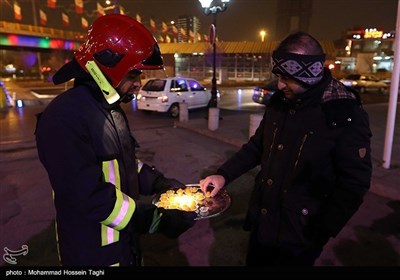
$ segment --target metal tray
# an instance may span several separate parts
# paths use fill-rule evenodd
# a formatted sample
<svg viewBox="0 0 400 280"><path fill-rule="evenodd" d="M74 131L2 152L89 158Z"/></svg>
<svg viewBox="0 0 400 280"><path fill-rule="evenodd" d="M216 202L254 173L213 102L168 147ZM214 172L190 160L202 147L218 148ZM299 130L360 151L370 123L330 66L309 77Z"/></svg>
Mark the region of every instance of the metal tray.
<svg viewBox="0 0 400 280"><path fill-rule="evenodd" d="M231 198L227 192L225 188L223 188L213 197L205 198L199 206L200 207L196 210L197 216L194 220L199 220L214 217L219 215L227 209L228 209L231 204ZM160 199L161 193L159 193L153 198L152 202L155 206L159 199ZM198 192L202 192L199 184L187 184L186 187L198 187Z"/></svg>

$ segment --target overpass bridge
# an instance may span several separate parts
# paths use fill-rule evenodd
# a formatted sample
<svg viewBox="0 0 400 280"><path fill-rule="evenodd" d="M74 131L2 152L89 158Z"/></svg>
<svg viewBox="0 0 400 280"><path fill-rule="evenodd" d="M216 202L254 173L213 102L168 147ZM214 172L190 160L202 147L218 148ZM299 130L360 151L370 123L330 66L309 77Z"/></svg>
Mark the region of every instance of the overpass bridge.
<svg viewBox="0 0 400 280"><path fill-rule="evenodd" d="M82 33L45 27L0 21L0 76L6 76L11 74L15 76L50 76L68 60L72 58L73 53L85 39L86 33ZM278 41L252 42L247 41L239 42L217 41L217 78L219 83L229 81L262 81L270 78L270 57L272 52L278 44ZM210 55L212 48L209 42L180 43L159 43L160 49L164 57L167 75L180 75L189 76L202 80L211 80L212 65ZM332 41L320 41L329 60L335 58L337 51Z"/></svg>
<svg viewBox="0 0 400 280"><path fill-rule="evenodd" d="M1 21L0 22L0 48L9 47L45 48L73 50L77 49L84 39L86 34L72 31L63 30L40 26L27 25L23 24Z"/></svg>
<svg viewBox="0 0 400 280"><path fill-rule="evenodd" d="M85 34L76 32L45 27L0 21L0 77L5 77L9 76L18 77L39 77L43 78L49 75L61 66L66 60L71 58L74 51L78 48L85 38Z"/></svg>

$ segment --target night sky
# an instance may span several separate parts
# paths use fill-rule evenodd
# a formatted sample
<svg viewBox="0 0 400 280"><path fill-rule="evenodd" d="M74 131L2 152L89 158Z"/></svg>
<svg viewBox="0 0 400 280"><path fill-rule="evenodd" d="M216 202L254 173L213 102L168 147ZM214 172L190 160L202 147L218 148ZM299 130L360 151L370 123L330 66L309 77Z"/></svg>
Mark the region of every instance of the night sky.
<svg viewBox="0 0 400 280"><path fill-rule="evenodd" d="M309 32L317 38L322 40L329 39L334 40L340 38L343 31L357 27L365 28L374 27L388 31L392 31L396 29L397 0L314 0L313 10ZM275 33L277 0L231 0L228 9L217 16L217 30L220 40L229 41L253 41L260 40L259 30L264 29L268 32L266 40L275 40ZM198 0L117 0L128 12L133 18L137 13L142 17L142 22L148 25L149 19L153 18L159 27L162 21L169 22L183 15L196 15L202 23L201 31L207 34L213 17L205 15ZM70 30L81 31L80 19L74 12L74 0L57 0L58 9L53 10L47 9L47 0L36 0L36 7L48 12L48 27L62 28L60 12L64 10L70 17ZM0 0L1 15L0 20L16 22L13 16L13 11L11 7L13 0ZM18 0L22 9L23 19L21 23L28 24L33 24L32 15L32 0ZM86 17L90 24L96 17L96 0L85 0ZM99 0L101 4L105 0Z"/></svg>

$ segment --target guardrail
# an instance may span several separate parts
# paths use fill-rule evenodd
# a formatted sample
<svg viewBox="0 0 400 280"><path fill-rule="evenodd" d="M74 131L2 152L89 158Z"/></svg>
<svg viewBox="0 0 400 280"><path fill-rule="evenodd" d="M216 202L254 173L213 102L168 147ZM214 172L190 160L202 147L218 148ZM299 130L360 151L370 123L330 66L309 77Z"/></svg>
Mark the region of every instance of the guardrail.
<svg viewBox="0 0 400 280"><path fill-rule="evenodd" d="M86 34L72 31L69 31L40 26L36 26L16 23L0 21L0 33L11 34L17 34L44 37L48 36L48 37L60 39L70 40L72 39L80 41L84 41Z"/></svg>

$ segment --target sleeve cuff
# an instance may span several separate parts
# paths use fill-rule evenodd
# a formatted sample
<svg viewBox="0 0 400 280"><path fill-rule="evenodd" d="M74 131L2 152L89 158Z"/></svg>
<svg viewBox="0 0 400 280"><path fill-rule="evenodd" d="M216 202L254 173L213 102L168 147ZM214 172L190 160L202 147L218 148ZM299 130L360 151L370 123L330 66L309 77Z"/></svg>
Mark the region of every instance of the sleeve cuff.
<svg viewBox="0 0 400 280"><path fill-rule="evenodd" d="M224 170L220 169L218 169L216 173L215 174L215 175L219 175L224 177L225 181L225 185L228 185L231 181L228 175Z"/></svg>

